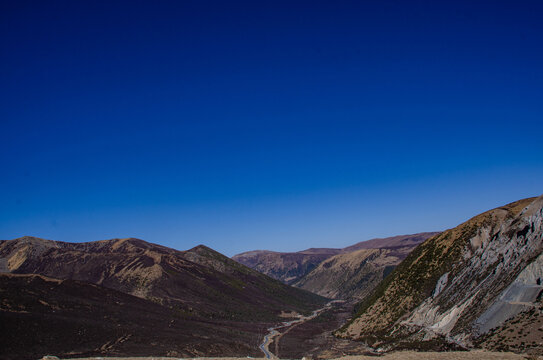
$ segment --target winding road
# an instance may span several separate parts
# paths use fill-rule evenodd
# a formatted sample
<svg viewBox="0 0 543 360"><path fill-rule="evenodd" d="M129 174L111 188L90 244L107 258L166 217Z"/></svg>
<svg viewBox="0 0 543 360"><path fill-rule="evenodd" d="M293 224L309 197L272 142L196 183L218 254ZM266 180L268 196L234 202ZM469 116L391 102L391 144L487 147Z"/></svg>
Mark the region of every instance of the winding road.
<svg viewBox="0 0 543 360"><path fill-rule="evenodd" d="M328 303L323 307L312 312L312 314L308 316L299 315L298 319L285 322L273 327L268 328L269 333L265 335L263 341L259 346L259 347L264 354L267 359L278 359L278 357L270 351L269 346L275 337L279 335L284 334L290 328L295 325L298 325L302 323L315 318L322 312L331 308L333 304L337 302L341 302L343 300L335 300ZM282 333L277 330L281 329L285 330Z"/></svg>

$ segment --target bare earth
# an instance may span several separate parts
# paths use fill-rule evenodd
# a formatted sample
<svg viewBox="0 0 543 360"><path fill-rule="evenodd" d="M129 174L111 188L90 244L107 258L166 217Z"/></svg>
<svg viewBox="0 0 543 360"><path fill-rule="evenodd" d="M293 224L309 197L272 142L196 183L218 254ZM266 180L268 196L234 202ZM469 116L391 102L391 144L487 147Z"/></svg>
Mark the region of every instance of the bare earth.
<svg viewBox="0 0 543 360"><path fill-rule="evenodd" d="M371 356L350 356L338 358L332 360L376 360L376 358L384 360L508 360L543 359L543 357L533 358L529 358L525 356L511 353L499 352L474 351L468 352L444 352L440 353L434 352L424 352L402 351L387 354L379 357ZM93 358L77 359L78 360L96 360L100 359L107 360L183 360L179 358L153 357L92 357ZM222 358L194 358L189 360L239 360L247 358L239 358L226 357ZM260 360L265 358L256 358Z"/></svg>

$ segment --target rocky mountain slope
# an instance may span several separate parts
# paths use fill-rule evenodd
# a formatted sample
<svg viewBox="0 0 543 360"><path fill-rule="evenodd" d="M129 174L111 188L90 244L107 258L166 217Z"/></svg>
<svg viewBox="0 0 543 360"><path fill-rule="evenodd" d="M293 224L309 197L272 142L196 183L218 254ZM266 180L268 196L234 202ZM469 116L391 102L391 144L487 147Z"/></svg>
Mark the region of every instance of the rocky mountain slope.
<svg viewBox="0 0 543 360"><path fill-rule="evenodd" d="M456 227L431 238L420 245L380 284L376 290L359 304L358 312L351 322L337 332L338 336L365 341L376 347L428 346L432 347L446 345L468 347L473 346L473 341L488 333L492 329L501 326L508 320L539 307L543 289L541 272L543 197L521 200L479 215Z"/></svg>
<svg viewBox="0 0 543 360"><path fill-rule="evenodd" d="M262 250L250 251L233 256L232 259L251 268L288 284L295 284L326 260L336 255L349 253L363 249L370 249L408 247L412 248L436 233L421 233L419 234L398 236L386 238L381 238L360 242L354 245L344 248L312 248L297 252L277 252ZM323 289L322 293L326 293Z"/></svg>

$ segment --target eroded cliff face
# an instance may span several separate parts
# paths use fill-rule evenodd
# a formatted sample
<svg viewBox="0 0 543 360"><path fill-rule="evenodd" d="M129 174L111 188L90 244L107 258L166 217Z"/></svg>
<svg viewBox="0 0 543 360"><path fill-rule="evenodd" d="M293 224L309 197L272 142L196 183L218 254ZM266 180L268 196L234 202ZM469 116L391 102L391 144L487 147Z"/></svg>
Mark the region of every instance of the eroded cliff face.
<svg viewBox="0 0 543 360"><path fill-rule="evenodd" d="M522 312L528 311L537 306L543 295L543 254L540 254L536 260L527 266L511 284L500 295L493 303L475 322L476 329L478 333L483 334L501 325L506 321L513 318L517 315Z"/></svg>
<svg viewBox="0 0 543 360"><path fill-rule="evenodd" d="M473 339L502 324L510 318L532 307L541 292L542 214L543 196L519 201L484 213L455 228L430 239L415 249L379 287L374 294L361 303L358 315L353 321L338 332L340 336L366 340L375 344L397 344L403 341L427 341L438 338L448 342L470 347Z"/></svg>

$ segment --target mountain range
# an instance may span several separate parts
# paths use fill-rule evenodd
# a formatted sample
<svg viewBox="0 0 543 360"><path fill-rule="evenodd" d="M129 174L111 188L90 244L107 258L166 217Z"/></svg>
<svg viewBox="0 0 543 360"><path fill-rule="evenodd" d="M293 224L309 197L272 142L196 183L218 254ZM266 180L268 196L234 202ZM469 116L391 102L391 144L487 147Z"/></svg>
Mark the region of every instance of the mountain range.
<svg viewBox="0 0 543 360"><path fill-rule="evenodd" d="M253 251L235 255L233 259L249 267L289 284L329 298L340 299L360 299L370 293L372 289L420 243L438 233L434 232L412 234L383 238L379 238L361 242L344 248L314 248L292 253L265 251Z"/></svg>
<svg viewBox="0 0 543 360"><path fill-rule="evenodd" d="M268 347L285 357L312 355L325 358L363 349L376 353L402 349L431 350L471 349L477 348L543 356L543 196L521 200L484 212L453 228L439 233L423 233L370 240L344 248L314 248L294 253L251 251L229 258L203 245L180 251L132 238L107 240L85 243L67 243L31 237L0 241L0 357L7 359L35 359L47 353L68 357L95 356L260 356L259 346L266 334L275 332L273 343ZM344 299L338 305L293 326L277 325L299 314L310 314L331 299Z"/></svg>
<svg viewBox="0 0 543 360"><path fill-rule="evenodd" d="M2 340L5 349L10 348L10 344L18 344L18 349L34 354L55 342L51 332L39 331L36 324L58 324L57 329L81 329L86 345L78 347L77 354L110 354L141 355L141 340L149 330L149 323L162 318L161 326L155 327L154 334L166 334L156 338L156 344L148 349L151 354L164 353L173 338L167 335L177 327L181 341L168 351L194 356L204 354L257 355L258 332L281 319L279 315L283 312L307 313L324 303L325 299L310 292L288 286L246 267L207 247L201 245L187 251L179 251L133 238L108 240L85 243L68 243L28 237L0 242L1 296L0 313L6 326ZM55 347L60 354L75 351L72 342L67 342L64 348ZM88 319L96 337L85 337L89 330L80 323ZM109 329L116 335L104 337L99 328ZM89 311L104 313L103 317L94 317ZM34 328L35 338L24 336ZM215 344L208 347L207 342ZM149 313L140 310L149 309Z"/></svg>

